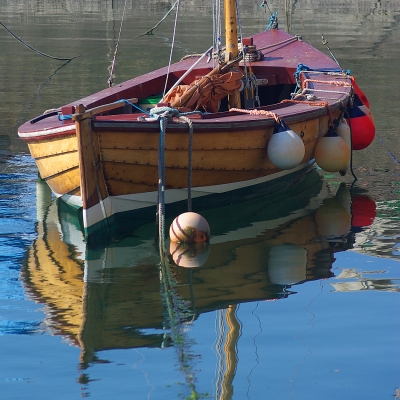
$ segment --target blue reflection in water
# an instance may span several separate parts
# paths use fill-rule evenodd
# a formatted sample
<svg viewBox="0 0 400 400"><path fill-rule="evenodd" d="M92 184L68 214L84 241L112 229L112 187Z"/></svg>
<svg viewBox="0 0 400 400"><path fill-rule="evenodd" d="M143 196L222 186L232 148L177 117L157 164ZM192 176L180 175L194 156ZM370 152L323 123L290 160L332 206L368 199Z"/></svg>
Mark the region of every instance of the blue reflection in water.
<svg viewBox="0 0 400 400"><path fill-rule="evenodd" d="M37 318L31 318L30 314L33 310L34 304L30 302L20 301L25 299L24 289L20 280L20 270L26 249L32 242L36 235L34 229L36 217L36 193L35 189L36 167L29 155L19 155L0 162L0 276L0 335L23 335L37 332L41 323Z"/></svg>

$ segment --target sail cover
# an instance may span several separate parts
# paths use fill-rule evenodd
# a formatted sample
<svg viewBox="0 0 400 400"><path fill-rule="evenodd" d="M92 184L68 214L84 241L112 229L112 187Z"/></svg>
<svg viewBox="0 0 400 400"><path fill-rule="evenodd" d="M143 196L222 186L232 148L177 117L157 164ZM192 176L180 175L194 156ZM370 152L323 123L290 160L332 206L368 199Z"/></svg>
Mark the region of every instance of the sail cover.
<svg viewBox="0 0 400 400"><path fill-rule="evenodd" d="M208 112L217 112L219 108L220 100L227 95L232 94L241 88L242 84L241 80L242 76L242 73L238 71L231 71L223 74L207 75L193 82L189 85L178 85L169 93L164 97L163 102L168 102L174 107L185 107L193 110L197 110L201 107Z"/></svg>

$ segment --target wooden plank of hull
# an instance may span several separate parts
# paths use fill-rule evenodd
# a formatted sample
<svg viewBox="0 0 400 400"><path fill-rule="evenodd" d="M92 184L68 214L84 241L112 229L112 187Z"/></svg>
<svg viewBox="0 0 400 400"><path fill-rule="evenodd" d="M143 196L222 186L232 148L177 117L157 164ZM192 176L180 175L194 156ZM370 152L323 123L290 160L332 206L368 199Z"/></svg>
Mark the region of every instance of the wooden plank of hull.
<svg viewBox="0 0 400 400"><path fill-rule="evenodd" d="M72 152L77 152L77 145L76 134L66 136L60 135L56 138L49 139L45 139L38 141L34 141L28 142L28 146L31 153L32 157L36 159L49 156Z"/></svg>
<svg viewBox="0 0 400 400"><path fill-rule="evenodd" d="M251 170L270 169L274 168L273 164L268 160L266 147L255 149L199 150L192 153L193 170L229 170L233 171L240 170ZM128 164L151 165L156 166L158 162L158 152L155 150L102 150L102 161ZM165 151L165 168L187 168L188 162L188 152L184 150Z"/></svg>
<svg viewBox="0 0 400 400"><path fill-rule="evenodd" d="M48 177L45 180L53 192L58 195L63 195L68 194L80 196L80 174L79 167L77 166L64 172L59 174Z"/></svg>
<svg viewBox="0 0 400 400"><path fill-rule="evenodd" d="M39 170L42 178L46 179L55 175L61 174L71 169L78 168L79 164L78 159L78 153L76 150L75 152L59 154L41 158L38 158L35 160Z"/></svg>
<svg viewBox="0 0 400 400"><path fill-rule="evenodd" d="M157 166L149 166L118 164L104 163L104 168L109 194L114 196L121 195L141 193L157 190L158 174ZM192 174L192 187L210 186L249 180L262 177L279 171L274 168L269 170L245 171L238 170L234 171L194 170ZM188 176L187 169L166 168L165 173L166 189L186 188Z"/></svg>
<svg viewBox="0 0 400 400"><path fill-rule="evenodd" d="M193 139L193 158L192 187L211 186L249 180L270 175L279 171L269 160L267 156L268 140L272 133L272 128L255 128L242 131L232 131L211 132L195 131ZM158 162L158 141L159 133L147 132L123 132L101 131L92 133L97 139L93 141L101 146L100 150L107 188L110 195L120 195L133 194L157 190L158 174L157 166ZM173 126L168 126L166 137L165 166L166 189L187 188L188 142L188 135L173 131ZM328 130L328 116L292 124L291 128L301 135L305 145L305 155L303 162L312 159L318 138Z"/></svg>
<svg viewBox="0 0 400 400"><path fill-rule="evenodd" d="M240 131L227 130L221 131L197 131L195 126L193 141L193 150L218 150L235 148L237 149L260 148L265 147L268 140L272 133L272 127L267 128L248 130L244 129ZM128 132L118 131L98 131L99 142L102 149L129 149L134 150L138 149L147 150L158 150L159 130L155 132L137 131ZM187 150L189 137L189 132L173 131L173 124L167 127L165 147L166 150Z"/></svg>
<svg viewBox="0 0 400 400"><path fill-rule="evenodd" d="M28 146L32 156L36 162L41 178L45 180L52 190L56 195L73 194L80 194L80 188L79 162L76 134L66 136L60 135L58 138L46 139L28 142Z"/></svg>

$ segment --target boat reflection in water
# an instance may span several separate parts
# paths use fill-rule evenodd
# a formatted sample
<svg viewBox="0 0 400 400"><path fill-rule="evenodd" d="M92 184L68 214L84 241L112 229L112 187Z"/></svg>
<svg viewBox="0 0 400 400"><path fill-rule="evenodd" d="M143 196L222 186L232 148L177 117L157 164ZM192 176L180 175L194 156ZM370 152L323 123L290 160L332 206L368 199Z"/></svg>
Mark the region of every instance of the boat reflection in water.
<svg viewBox="0 0 400 400"><path fill-rule="evenodd" d="M305 180L279 194L238 205L201 212L211 226L211 243L204 247L205 253L196 254L199 249L171 248L172 257L179 263L191 267L204 264L197 268L187 268L175 265L171 266L176 292L190 310L192 319L207 311L228 309L226 318L231 318L235 305L243 302L283 299L294 293L291 289L293 285L333 276L331 270L335 252L348 249L352 243L350 206L351 198L347 187L341 186L335 196L330 195L317 172L312 172ZM154 244L154 222L148 224L121 240L103 248L91 249L86 247L78 219L61 207L45 190L46 186L38 182L38 211L37 238L31 246L26 266L23 271L23 279L26 289L35 300L46 304L46 324L53 333L62 335L81 348L81 369L96 361L96 352L108 349L122 349L171 345L171 340L166 336L165 308L161 291L158 251Z"/></svg>

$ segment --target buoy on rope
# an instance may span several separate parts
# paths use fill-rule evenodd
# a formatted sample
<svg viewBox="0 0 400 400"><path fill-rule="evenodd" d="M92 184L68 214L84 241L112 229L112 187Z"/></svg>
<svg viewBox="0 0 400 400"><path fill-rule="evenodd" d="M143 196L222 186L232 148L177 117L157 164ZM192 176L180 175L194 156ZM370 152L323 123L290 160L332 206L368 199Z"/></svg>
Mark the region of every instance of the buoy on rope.
<svg viewBox="0 0 400 400"><path fill-rule="evenodd" d="M292 285L306 280L307 253L305 249L299 245L295 244L287 243L271 247L269 252L268 267L268 272L271 283L281 285Z"/></svg>
<svg viewBox="0 0 400 400"><path fill-rule="evenodd" d="M370 104L368 99L367 97L357 84L354 77L352 75L351 80L352 80L352 84L355 94L359 97L362 102L366 107L370 108Z"/></svg>
<svg viewBox="0 0 400 400"><path fill-rule="evenodd" d="M376 203L371 197L363 195L354 195L352 198L351 211L352 217L352 221L351 223L352 227L357 228L367 227L372 224L376 216Z"/></svg>
<svg viewBox="0 0 400 400"><path fill-rule="evenodd" d="M316 145L314 155L315 153L315 160L320 168L328 172L338 172L346 169L346 167L350 160L350 149L345 140L337 134L333 127L330 127L327 134L319 139Z"/></svg>
<svg viewBox="0 0 400 400"><path fill-rule="evenodd" d="M369 146L372 142L374 138L375 134L375 128L373 120L362 110L359 106L353 105L354 106L347 109L350 119L350 124L352 135L352 146L353 150L361 150Z"/></svg>
<svg viewBox="0 0 400 400"><path fill-rule="evenodd" d="M203 266L206 262L208 258L210 250L210 246L208 242L196 243L177 243L170 241L170 253L173 260L176 265L181 267L188 268L195 268Z"/></svg>
<svg viewBox="0 0 400 400"><path fill-rule="evenodd" d="M345 141L351 151L352 147L351 142L351 132L349 127L345 119L342 118L339 123L336 129L337 134ZM339 171L341 175L345 175L346 171L350 168L350 158L349 156L349 160L346 165L343 169Z"/></svg>
<svg viewBox="0 0 400 400"><path fill-rule="evenodd" d="M270 160L276 167L282 170L286 170L291 169L299 165L303 159L305 154L305 149L304 144L300 137L281 120L279 125L278 122L275 127L274 132L269 141L267 149L267 153Z"/></svg>
<svg viewBox="0 0 400 400"><path fill-rule="evenodd" d="M209 225L205 218L198 214L193 212L188 212L181 214L175 218L170 227L169 232L170 239L172 242L183 243L196 243L205 242L209 241L210 235L210 230Z"/></svg>

